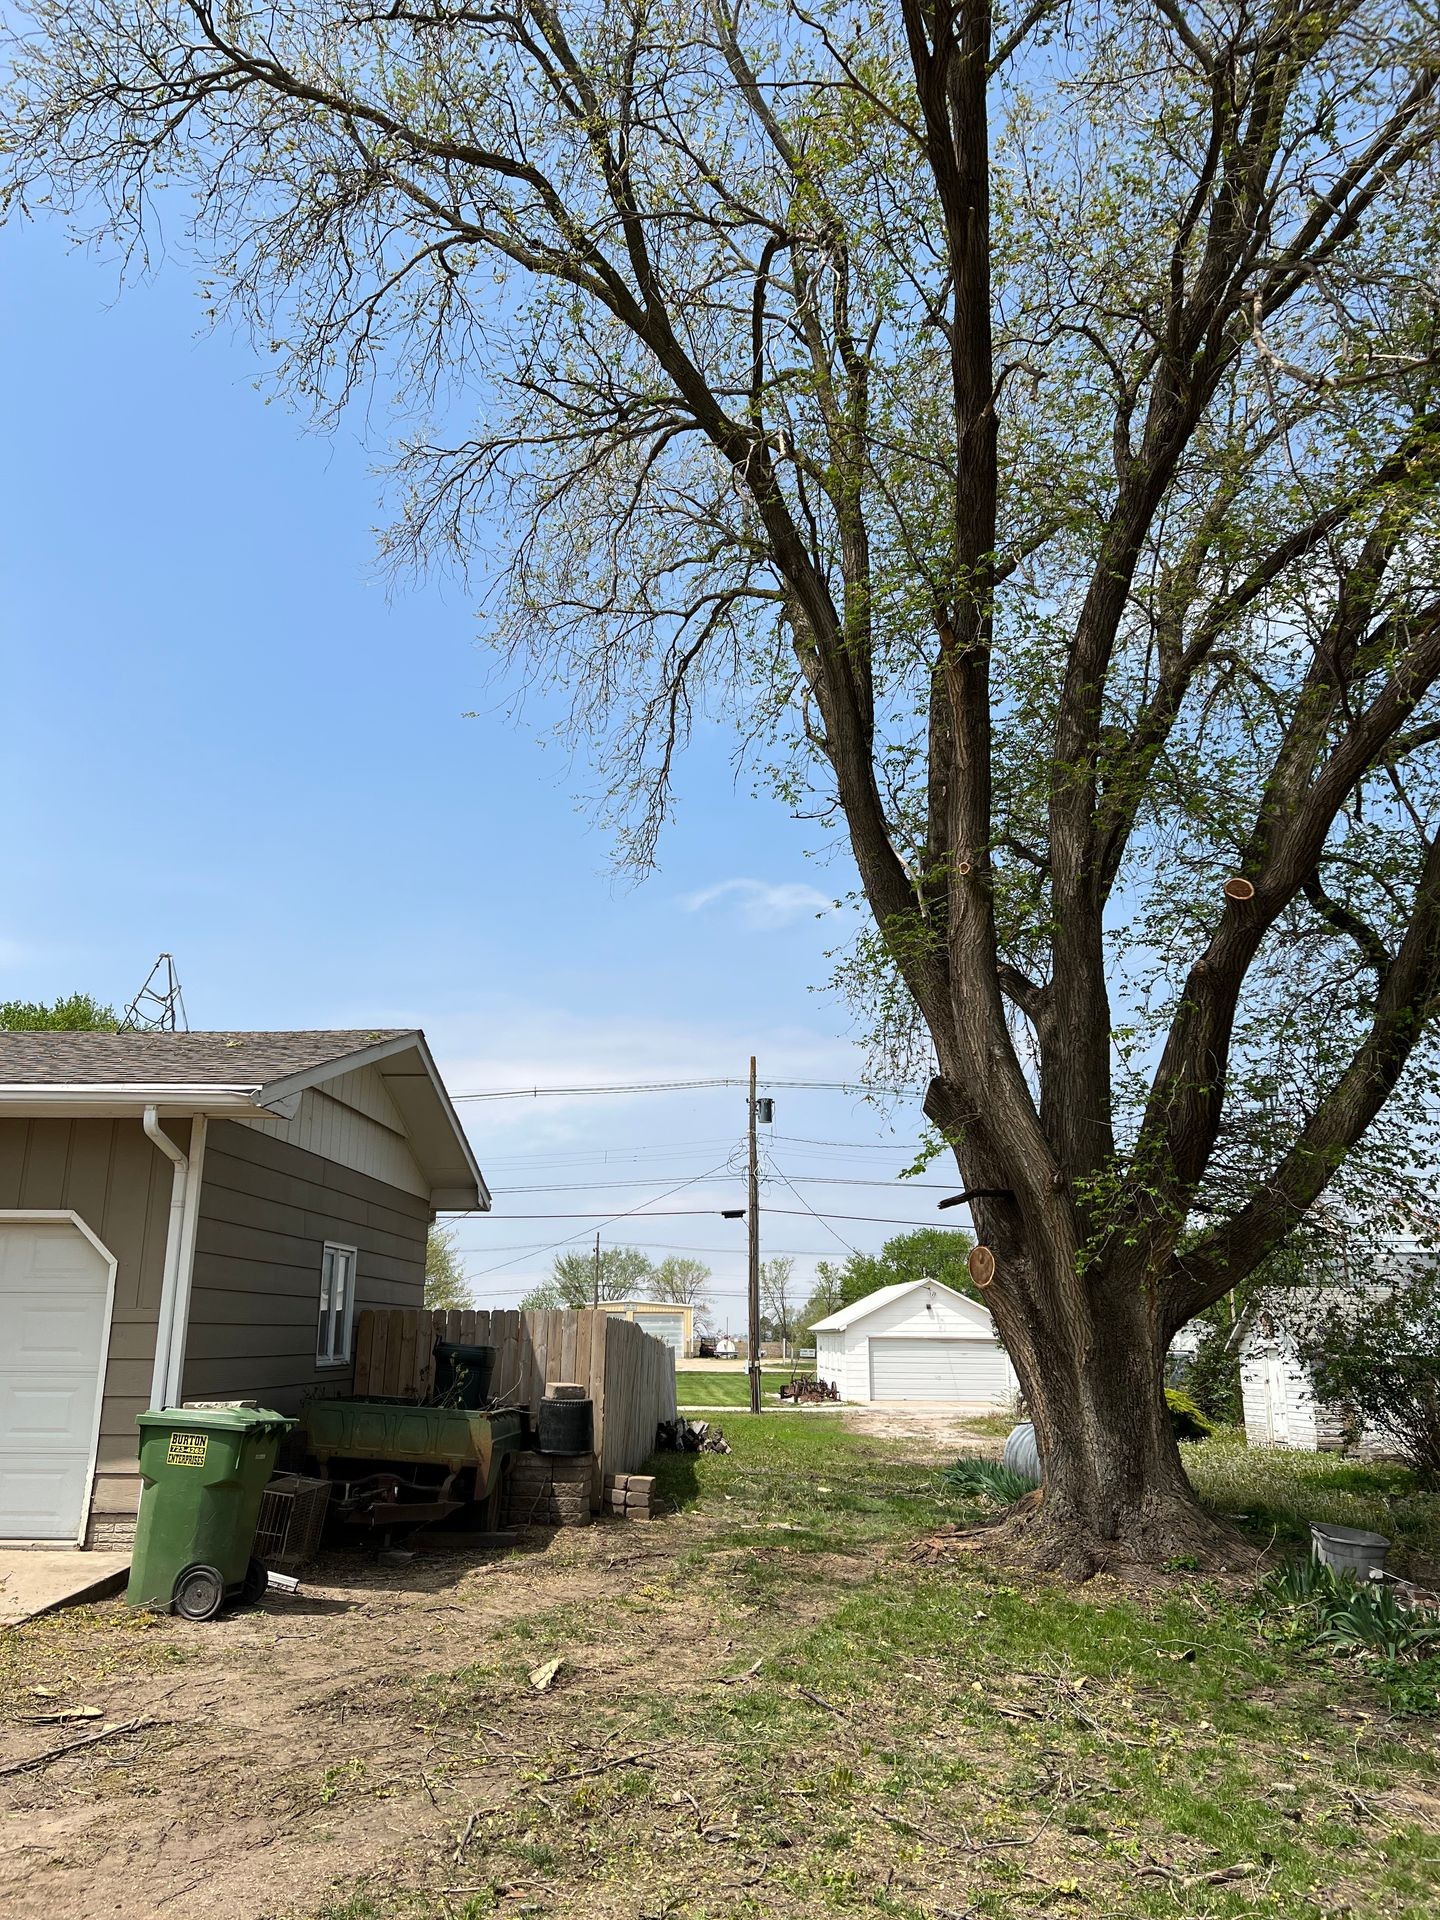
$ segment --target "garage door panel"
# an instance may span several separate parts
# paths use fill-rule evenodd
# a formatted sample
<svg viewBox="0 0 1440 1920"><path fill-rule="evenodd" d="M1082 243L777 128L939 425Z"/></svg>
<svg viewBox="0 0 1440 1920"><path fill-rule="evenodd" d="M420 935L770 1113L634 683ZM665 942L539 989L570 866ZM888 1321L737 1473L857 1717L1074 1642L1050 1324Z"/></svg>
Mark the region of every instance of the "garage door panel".
<svg viewBox="0 0 1440 1920"><path fill-rule="evenodd" d="M97 1363L101 1328L93 1311L93 1301L86 1299L68 1303L51 1301L22 1304L15 1314L13 1337L8 1316L6 1325L7 1345L5 1358L0 1359L0 1371L4 1371L11 1353L24 1353L28 1365L53 1366L93 1366ZM15 1343L12 1349L7 1342L12 1336Z"/></svg>
<svg viewBox="0 0 1440 1920"><path fill-rule="evenodd" d="M0 1539L75 1539L81 1531L95 1428L109 1285L109 1262L72 1223L0 1220Z"/></svg>
<svg viewBox="0 0 1440 1920"><path fill-rule="evenodd" d="M682 1357L684 1321L681 1315L667 1315L635 1314L633 1323L644 1332L665 1342L677 1357Z"/></svg>
<svg viewBox="0 0 1440 1920"><path fill-rule="evenodd" d="M869 1341L872 1398L999 1401L1009 1389L1005 1354L997 1344L986 1340L880 1337Z"/></svg>
<svg viewBox="0 0 1440 1920"><path fill-rule="evenodd" d="M0 1470L0 1515L4 1516L0 1538L19 1540L73 1537L75 1527L66 1536L55 1533L52 1516L58 1511L79 1511L84 1498L89 1464L83 1460Z"/></svg>
<svg viewBox="0 0 1440 1920"><path fill-rule="evenodd" d="M74 1444L70 1438L93 1415L94 1384L63 1378L48 1380L42 1377L18 1381L0 1378L0 1445L9 1448L20 1443L57 1445ZM88 1454L88 1441L83 1450Z"/></svg>

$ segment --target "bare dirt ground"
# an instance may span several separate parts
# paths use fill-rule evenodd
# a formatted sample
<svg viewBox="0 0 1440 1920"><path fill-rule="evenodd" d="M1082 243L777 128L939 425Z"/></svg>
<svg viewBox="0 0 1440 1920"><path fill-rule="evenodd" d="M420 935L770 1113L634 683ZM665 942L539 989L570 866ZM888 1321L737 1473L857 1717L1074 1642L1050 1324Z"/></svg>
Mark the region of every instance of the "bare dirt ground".
<svg viewBox="0 0 1440 1920"><path fill-rule="evenodd" d="M358 1554L327 1554L307 1574L301 1591L201 1626L129 1611L119 1602L75 1608L0 1635L0 1876L6 1920L50 1920L57 1911L125 1920L264 1920L314 1910L331 1892L408 1851L450 1850L469 1813L533 1787L536 1774L572 1771L553 1741L574 1740L578 1687L609 1696L637 1671L648 1688L711 1690L735 1658L733 1613L707 1581L689 1604L647 1603L647 1593L715 1523L691 1512L650 1525L611 1522L563 1532L531 1531L520 1551L417 1555L406 1567L383 1567ZM506 1689L461 1733L426 1705L426 1686L469 1666L506 1661L523 1674L527 1648L514 1640L515 1623L537 1614L573 1626L584 1656L565 1674L565 1729L547 1698L516 1703ZM957 1446L997 1446L950 1411L874 1411L845 1414L846 1428L889 1440L888 1455L920 1463ZM872 1561L840 1557L836 1585L870 1575ZM583 1745L572 1766L591 1765Z"/></svg>
<svg viewBox="0 0 1440 1920"><path fill-rule="evenodd" d="M348 1556L328 1556L294 1599L278 1597L205 1626L130 1614L117 1603L38 1621L0 1645L0 1769L9 1769L114 1722L118 1731L38 1767L0 1772L0 1877L7 1920L49 1920L56 1912L134 1920L156 1915L241 1920L298 1911L406 1845L449 1831L459 1794L467 1807L510 1794L533 1749L514 1726L460 1742L425 1722L416 1683L476 1661L514 1618L539 1605L559 1610L625 1596L674 1551L676 1540L637 1525L615 1524L536 1538L537 1550L464 1558L419 1556L405 1569L382 1568ZM35 1724L31 1716L98 1707L103 1719ZM681 1644L666 1654L677 1678L691 1664L695 1649Z"/></svg>
<svg viewBox="0 0 1440 1920"><path fill-rule="evenodd" d="M1003 1436L987 1432L974 1425L974 1413L958 1409L951 1403L891 1405L883 1403L846 1408L842 1416L846 1430L874 1438L922 1443L925 1451L939 1455L969 1452L1000 1458L1004 1444Z"/></svg>
<svg viewBox="0 0 1440 1920"><path fill-rule="evenodd" d="M873 1411L823 1422L780 1416L734 1430L735 1453L658 1461L675 1507L664 1519L528 1534L513 1551L420 1555L400 1567L337 1554L318 1561L300 1593L201 1627L101 1603L0 1632L0 1912L8 1920L520 1920L816 1920L865 1913L897 1920L1299 1920L1432 1920L1440 1887L1440 1754L1431 1719L1393 1713L1377 1686L1341 1664L1288 1655L1260 1637L1236 1596L1176 1569L1135 1595L1106 1579L1077 1594L988 1564L986 1536L938 1496L936 1468L956 1451L1000 1444L947 1411Z"/></svg>

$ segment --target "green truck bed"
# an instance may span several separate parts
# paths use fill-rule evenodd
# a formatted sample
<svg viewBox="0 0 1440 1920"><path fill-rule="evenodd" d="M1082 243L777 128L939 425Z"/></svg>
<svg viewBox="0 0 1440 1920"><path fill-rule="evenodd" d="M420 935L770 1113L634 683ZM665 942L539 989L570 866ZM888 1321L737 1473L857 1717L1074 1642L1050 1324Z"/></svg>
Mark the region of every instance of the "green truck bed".
<svg viewBox="0 0 1440 1920"><path fill-rule="evenodd" d="M300 1426L304 1447L328 1474L333 1461L378 1463L399 1468L433 1466L455 1475L473 1467L477 1500L491 1489L499 1463L520 1445L524 1425L519 1411L482 1412L363 1399L312 1399L302 1410Z"/></svg>

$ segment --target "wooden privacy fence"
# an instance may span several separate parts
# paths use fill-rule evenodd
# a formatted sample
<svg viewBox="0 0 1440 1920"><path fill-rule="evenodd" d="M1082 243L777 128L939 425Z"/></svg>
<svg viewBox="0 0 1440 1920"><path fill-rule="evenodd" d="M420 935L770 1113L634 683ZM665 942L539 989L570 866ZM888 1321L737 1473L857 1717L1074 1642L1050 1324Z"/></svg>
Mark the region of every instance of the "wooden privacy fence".
<svg viewBox="0 0 1440 1920"><path fill-rule="evenodd" d="M357 1315L354 1370L355 1394L425 1399L434 1383L434 1343L443 1340L493 1347L496 1357L490 1398L503 1406L537 1405L548 1382L574 1382L585 1386L594 1404L595 1502L606 1475L636 1471L653 1450L657 1423L676 1418L674 1354L669 1346L626 1319L593 1310L429 1310L364 1308Z"/></svg>

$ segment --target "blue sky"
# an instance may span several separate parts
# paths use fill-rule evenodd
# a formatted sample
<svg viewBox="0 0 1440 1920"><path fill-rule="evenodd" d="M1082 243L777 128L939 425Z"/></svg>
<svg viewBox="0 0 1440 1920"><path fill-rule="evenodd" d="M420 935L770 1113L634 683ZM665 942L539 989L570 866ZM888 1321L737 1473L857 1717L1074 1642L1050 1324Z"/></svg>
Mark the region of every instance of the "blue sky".
<svg viewBox="0 0 1440 1920"><path fill-rule="evenodd" d="M454 1091L743 1073L752 1049L772 1077L846 1079L859 1069L845 1010L818 992L843 922L817 911L850 883L845 869L806 858L814 836L734 777L723 737L700 741L684 768L680 817L662 847L662 871L638 887L610 874L608 845L578 800L587 772L540 742L542 708L514 722L474 640L478 588L440 581L394 590L374 561L380 492L358 418L327 439L255 389L261 369L246 342L205 332L189 271L178 261L120 294L116 267L71 251L53 226L3 233L0 346L10 378L0 549L3 570L4 818L16 824L0 857L0 997L45 997L79 987L123 1003L163 947L175 951L194 1027L424 1025ZM549 1269L542 1245L588 1224L504 1217L628 1206L724 1161L743 1124L743 1095L720 1090L690 1095L465 1104L462 1110L497 1196L494 1216L462 1227L463 1254L485 1304L502 1304ZM918 1121L914 1102L885 1119L847 1094L781 1095L772 1160L795 1177L882 1181L906 1161ZM698 1216L604 1230L629 1244L705 1249L721 1315L739 1325L744 1229ZM877 1245L893 1227L776 1215L765 1226L768 1246L795 1249L802 1283L820 1250ZM815 1208L933 1222L933 1191L801 1184ZM686 1196L703 1207L738 1203L733 1180ZM776 1208L800 1204L777 1178L766 1193Z"/></svg>

